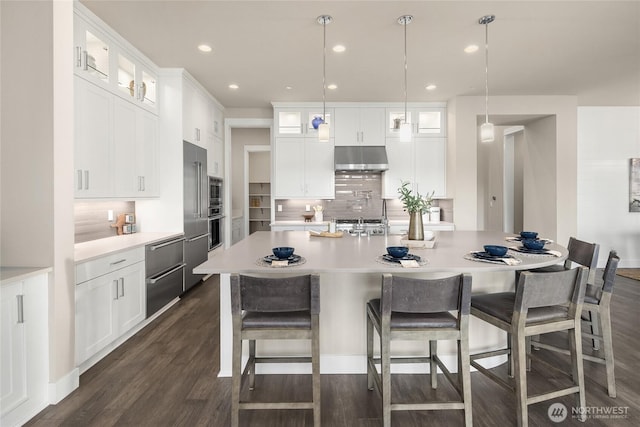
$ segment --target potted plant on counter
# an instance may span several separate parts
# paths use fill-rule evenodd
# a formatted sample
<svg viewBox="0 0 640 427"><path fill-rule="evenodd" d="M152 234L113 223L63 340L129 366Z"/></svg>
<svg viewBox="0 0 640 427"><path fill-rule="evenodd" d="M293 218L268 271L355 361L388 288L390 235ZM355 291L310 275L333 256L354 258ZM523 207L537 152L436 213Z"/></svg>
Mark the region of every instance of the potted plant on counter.
<svg viewBox="0 0 640 427"><path fill-rule="evenodd" d="M432 204L434 191L423 197L416 189L415 196L410 186L410 181L404 181L398 189L399 197L403 204L404 210L408 212L410 216L409 229L407 238L410 240L424 240L424 232L422 220L422 216L424 212L428 212Z"/></svg>

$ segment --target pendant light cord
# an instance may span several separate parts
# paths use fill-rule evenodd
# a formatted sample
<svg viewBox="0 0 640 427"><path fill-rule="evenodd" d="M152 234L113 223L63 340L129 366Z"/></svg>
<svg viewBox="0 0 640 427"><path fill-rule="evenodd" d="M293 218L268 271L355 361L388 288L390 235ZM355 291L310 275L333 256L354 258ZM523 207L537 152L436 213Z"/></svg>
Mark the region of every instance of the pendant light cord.
<svg viewBox="0 0 640 427"><path fill-rule="evenodd" d="M326 22L326 18L323 22L323 81L322 79L323 85L323 123L326 123L326 98L325 94L326 90Z"/></svg>
<svg viewBox="0 0 640 427"><path fill-rule="evenodd" d="M485 22L485 123L488 123L488 100L489 94L488 96L489 91L488 86L489 61L488 29L488 25L490 21Z"/></svg>
<svg viewBox="0 0 640 427"><path fill-rule="evenodd" d="M404 25L404 99L405 103L404 122L406 125L407 121L407 28L408 22L405 16Z"/></svg>

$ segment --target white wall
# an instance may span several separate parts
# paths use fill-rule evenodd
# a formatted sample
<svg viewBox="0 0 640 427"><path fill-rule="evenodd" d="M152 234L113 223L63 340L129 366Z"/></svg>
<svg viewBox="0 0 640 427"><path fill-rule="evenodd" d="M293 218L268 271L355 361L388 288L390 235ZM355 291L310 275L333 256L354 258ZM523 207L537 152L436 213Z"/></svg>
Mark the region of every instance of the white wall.
<svg viewBox="0 0 640 427"><path fill-rule="evenodd" d="M629 158L640 158L640 107L579 107L578 112L578 236L583 240L596 242L601 244L599 266L604 266L610 249L616 249L621 259L620 266L630 268L640 268L640 213L628 212L629 184Z"/></svg>

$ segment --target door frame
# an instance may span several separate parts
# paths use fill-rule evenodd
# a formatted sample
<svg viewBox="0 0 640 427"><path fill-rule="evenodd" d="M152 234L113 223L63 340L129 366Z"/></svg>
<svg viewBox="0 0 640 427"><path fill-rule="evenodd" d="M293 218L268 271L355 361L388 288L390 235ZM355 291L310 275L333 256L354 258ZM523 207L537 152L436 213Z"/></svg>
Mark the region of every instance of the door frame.
<svg viewBox="0 0 640 427"><path fill-rule="evenodd" d="M273 143L273 119L255 118L225 118L224 122L225 128L224 152L225 166L223 187L224 189L224 213L226 221L224 221L224 248L230 247L231 243L231 234L233 218L231 202L232 157L232 129L239 128L248 128L269 129L270 141L269 150ZM248 193L248 186L244 191L243 201Z"/></svg>

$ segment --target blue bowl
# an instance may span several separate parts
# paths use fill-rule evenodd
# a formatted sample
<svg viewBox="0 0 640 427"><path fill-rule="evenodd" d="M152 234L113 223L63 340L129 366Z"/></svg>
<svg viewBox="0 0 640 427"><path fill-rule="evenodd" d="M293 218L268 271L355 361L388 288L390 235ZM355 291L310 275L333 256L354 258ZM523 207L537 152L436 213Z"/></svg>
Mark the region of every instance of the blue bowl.
<svg viewBox="0 0 640 427"><path fill-rule="evenodd" d="M285 259L290 257L294 252L294 248L292 247L273 247L272 250L273 254L277 257L281 259Z"/></svg>
<svg viewBox="0 0 640 427"><path fill-rule="evenodd" d="M391 246L386 248L388 254L395 258L401 258L405 257L408 253L409 249L408 247L400 246Z"/></svg>
<svg viewBox="0 0 640 427"><path fill-rule="evenodd" d="M520 236L524 239L536 239L538 235L538 233L537 232L529 231L521 231Z"/></svg>
<svg viewBox="0 0 640 427"><path fill-rule="evenodd" d="M522 242L525 248L533 250L540 250L544 248L545 242L544 240L532 239L524 239Z"/></svg>
<svg viewBox="0 0 640 427"><path fill-rule="evenodd" d="M493 256L504 256L507 252L508 248L504 246L496 245L484 245L484 250L488 253Z"/></svg>

